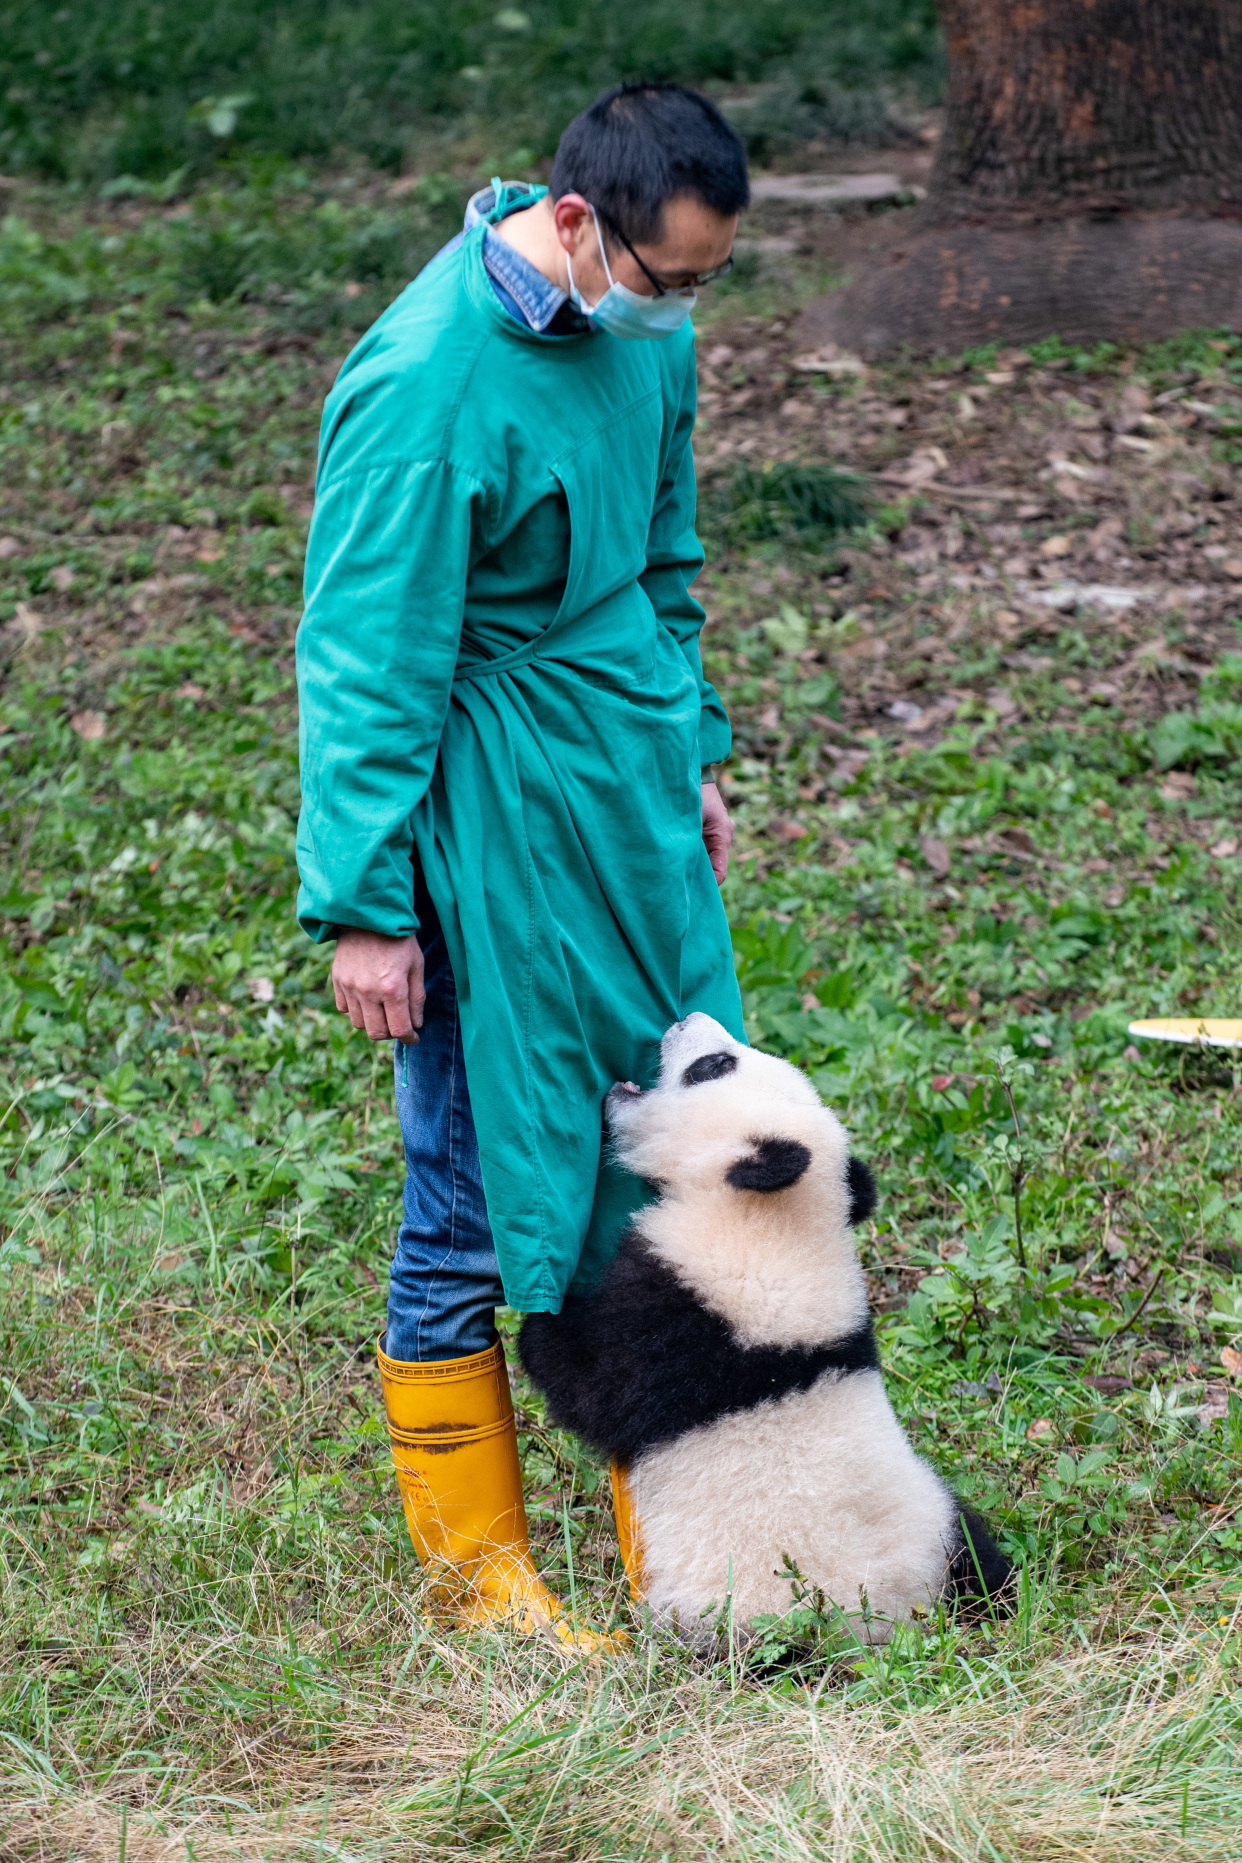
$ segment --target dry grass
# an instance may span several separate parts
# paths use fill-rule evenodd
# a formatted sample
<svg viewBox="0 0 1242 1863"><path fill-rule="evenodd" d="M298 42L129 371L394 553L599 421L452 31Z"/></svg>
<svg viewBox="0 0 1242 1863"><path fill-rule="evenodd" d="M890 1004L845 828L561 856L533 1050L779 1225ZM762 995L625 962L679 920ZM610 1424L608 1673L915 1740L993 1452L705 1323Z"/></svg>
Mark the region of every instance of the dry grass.
<svg viewBox="0 0 1242 1863"><path fill-rule="evenodd" d="M64 1752L53 1761L12 1739L4 1756L5 1857L167 1863L179 1859L536 1857L547 1859L732 1856L783 1863L995 1859L1134 1863L1134 1858L1228 1859L1238 1854L1237 1712L1226 1675L1195 1643L1154 1613L1117 1644L1023 1662L1012 1643L960 1652L941 1688L913 1704L907 1677L895 1676L890 1696L863 1700L840 1678L790 1697L641 1647L610 1665L566 1663L550 1652L493 1638L470 1645L429 1634L423 1619L390 1595L387 1620L395 1645L368 1675L352 1664L336 1732L316 1750L298 1750L290 1727L284 1756L228 1745L214 1771L154 1781L135 1756L102 1788ZM178 1686L222 1650L193 1644L149 1651L152 1670ZM430 1664L441 1673L442 1698L429 1705L421 1679Z"/></svg>

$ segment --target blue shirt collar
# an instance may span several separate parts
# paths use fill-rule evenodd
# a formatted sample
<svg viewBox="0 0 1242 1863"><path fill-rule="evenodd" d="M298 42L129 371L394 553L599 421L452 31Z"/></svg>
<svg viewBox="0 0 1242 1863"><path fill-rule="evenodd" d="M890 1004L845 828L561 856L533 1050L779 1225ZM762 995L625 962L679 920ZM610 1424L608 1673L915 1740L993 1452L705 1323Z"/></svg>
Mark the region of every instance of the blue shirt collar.
<svg viewBox="0 0 1242 1863"><path fill-rule="evenodd" d="M568 300L567 294L554 284L536 267L489 226L484 238L483 259L489 275L530 328L541 334L545 331ZM489 186L475 194L467 204L463 231L468 233L480 219L486 219L495 209L495 190ZM519 183L505 184L504 217L529 205L543 192ZM582 328L589 328L587 320L582 318Z"/></svg>

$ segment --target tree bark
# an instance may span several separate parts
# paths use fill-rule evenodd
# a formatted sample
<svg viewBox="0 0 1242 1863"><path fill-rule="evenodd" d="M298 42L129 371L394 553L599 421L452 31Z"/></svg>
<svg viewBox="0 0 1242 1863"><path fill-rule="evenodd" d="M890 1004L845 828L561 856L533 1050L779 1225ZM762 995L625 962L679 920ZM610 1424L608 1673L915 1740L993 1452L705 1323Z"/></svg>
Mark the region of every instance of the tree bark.
<svg viewBox="0 0 1242 1863"><path fill-rule="evenodd" d="M950 66L946 119L932 189L933 214L939 219L1011 208L1110 213L1134 207L1242 205L1242 7L1237 0L938 0Z"/></svg>
<svg viewBox="0 0 1242 1863"><path fill-rule="evenodd" d="M880 265L817 302L803 319L802 336L877 355L900 345L949 349L991 340L1027 341L1054 333L1076 341L1164 336L1189 325L1242 324L1242 0L938 0L950 64L946 117L928 198Z"/></svg>

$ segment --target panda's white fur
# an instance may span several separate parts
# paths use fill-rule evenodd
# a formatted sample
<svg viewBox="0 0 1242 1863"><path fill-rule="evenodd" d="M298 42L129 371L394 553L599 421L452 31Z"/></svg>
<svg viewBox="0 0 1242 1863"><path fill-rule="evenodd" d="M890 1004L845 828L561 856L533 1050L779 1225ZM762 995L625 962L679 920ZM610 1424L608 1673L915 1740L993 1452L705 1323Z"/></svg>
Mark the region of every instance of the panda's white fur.
<svg viewBox="0 0 1242 1863"><path fill-rule="evenodd" d="M522 1356L560 1419L627 1464L640 1541L644 1595L653 1612L693 1639L706 1633L730 1592L734 1624L791 1608L791 1578L785 1556L874 1639L947 1592L1002 1592L1009 1570L978 1517L965 1511L951 1489L913 1452L891 1408L880 1375L850 1220L859 1180L843 1127L796 1068L737 1042L710 1017L696 1013L664 1035L658 1084L646 1093L623 1083L608 1096L607 1113L618 1160L659 1187L659 1199L640 1211L618 1259L595 1294L524 1324Z"/></svg>
<svg viewBox="0 0 1242 1863"><path fill-rule="evenodd" d="M714 1019L699 1013L674 1026L662 1039L660 1083L646 1094L614 1089L607 1102L614 1153L627 1170L660 1186L660 1200L641 1211L637 1226L653 1248L711 1308L726 1318L740 1343L808 1346L849 1332L867 1317L866 1289L849 1225L848 1136L806 1078L789 1063L734 1041ZM777 1197L758 1192L739 1192L726 1181L729 1168L767 1132L805 1144L811 1163L799 1181ZM721 1078L687 1087L679 1085L686 1067L702 1054L731 1053L738 1067Z"/></svg>

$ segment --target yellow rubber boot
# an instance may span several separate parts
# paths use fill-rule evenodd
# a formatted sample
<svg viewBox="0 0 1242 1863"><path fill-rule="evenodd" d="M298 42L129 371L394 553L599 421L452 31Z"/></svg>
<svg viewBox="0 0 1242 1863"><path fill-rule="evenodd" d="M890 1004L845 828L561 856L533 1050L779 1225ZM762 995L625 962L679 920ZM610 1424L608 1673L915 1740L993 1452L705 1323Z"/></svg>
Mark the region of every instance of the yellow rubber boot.
<svg viewBox="0 0 1242 1863"><path fill-rule="evenodd" d="M446 1361L408 1363L390 1359L381 1348L376 1350L396 1471L409 1533L422 1564L434 1574L438 1568L453 1593L466 1593L466 1618L470 1624L504 1623L521 1631L550 1633L560 1642L584 1649L611 1648L611 1640L571 1622L532 1564L517 1452L516 1429L503 1350L499 1342L483 1353Z"/></svg>
<svg viewBox="0 0 1242 1863"><path fill-rule="evenodd" d="M610 1470L617 1536L624 1567L629 1583L631 1598L636 1604L641 1602L643 1593L642 1549L640 1528L634 1508L632 1492L628 1477L628 1469L613 1461Z"/></svg>

